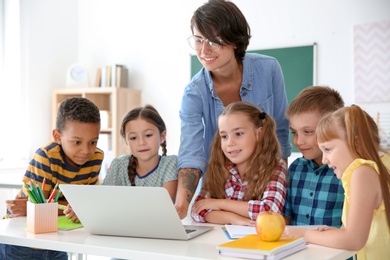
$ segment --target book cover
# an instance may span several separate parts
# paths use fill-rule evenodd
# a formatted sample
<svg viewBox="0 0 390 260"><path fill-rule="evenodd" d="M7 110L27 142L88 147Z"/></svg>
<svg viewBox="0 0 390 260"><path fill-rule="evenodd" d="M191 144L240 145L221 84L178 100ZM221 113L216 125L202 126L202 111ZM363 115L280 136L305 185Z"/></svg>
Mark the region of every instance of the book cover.
<svg viewBox="0 0 390 260"><path fill-rule="evenodd" d="M101 74L100 87L106 87L106 69L107 68L103 67L101 69Z"/></svg>
<svg viewBox="0 0 390 260"><path fill-rule="evenodd" d="M221 227L221 228L223 232L227 239L228 238L230 240L232 240L236 238L232 238L227 230L225 226L223 227Z"/></svg>
<svg viewBox="0 0 390 260"><path fill-rule="evenodd" d="M226 231L231 239L235 239L239 238L252 234L256 234L256 227L252 226L233 225L226 224L225 227Z"/></svg>
<svg viewBox="0 0 390 260"><path fill-rule="evenodd" d="M230 240L239 238L252 234L256 234L256 227L252 226L233 225L227 224L223 227L223 232L225 232L225 234ZM286 225L286 228L303 227L303 228L316 229L323 227L327 227L324 225L310 225L296 226Z"/></svg>
<svg viewBox="0 0 390 260"><path fill-rule="evenodd" d="M117 80L118 79L117 74L117 70L121 68L124 68L125 66L126 65L116 64L112 64L111 67L111 82L110 86L115 87L118 85Z"/></svg>
<svg viewBox="0 0 390 260"><path fill-rule="evenodd" d="M128 69L124 67L118 67L117 69L116 86L117 87L128 87Z"/></svg>
<svg viewBox="0 0 390 260"><path fill-rule="evenodd" d="M65 217L67 216L58 216L58 230L71 230L79 228L81 228L84 226L81 223L77 223L73 222L70 220Z"/></svg>
<svg viewBox="0 0 390 260"><path fill-rule="evenodd" d="M96 74L95 87L100 87L101 84L100 79L101 81L101 68L98 68Z"/></svg>
<svg viewBox="0 0 390 260"><path fill-rule="evenodd" d="M111 85L111 66L107 66L105 67L106 71L106 80L105 85L106 87L110 87Z"/></svg>
<svg viewBox="0 0 390 260"><path fill-rule="evenodd" d="M223 244L217 245L218 250L221 255L230 256L241 257L253 259L279 259L286 256L306 248L306 242L304 238L282 238L277 241L273 242L268 242L261 240L256 234L252 234L243 237Z"/></svg>

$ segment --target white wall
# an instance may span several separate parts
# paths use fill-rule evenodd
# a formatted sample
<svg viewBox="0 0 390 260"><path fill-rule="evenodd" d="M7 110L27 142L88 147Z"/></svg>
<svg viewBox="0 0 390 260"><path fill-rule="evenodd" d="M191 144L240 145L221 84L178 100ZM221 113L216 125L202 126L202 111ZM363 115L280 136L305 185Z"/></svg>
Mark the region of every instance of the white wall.
<svg viewBox="0 0 390 260"><path fill-rule="evenodd" d="M52 124L51 120L52 112L52 89L64 87L67 67L78 59L78 10L77 0L58 0L54 1L46 0L20 0L21 12L20 10L21 24L22 88L23 100L27 105L26 116L23 121L24 134L16 142L30 143L29 154L31 158L36 149L51 140Z"/></svg>
<svg viewBox="0 0 390 260"><path fill-rule="evenodd" d="M29 124L31 141L31 153L50 138L51 124L51 90L64 86L67 67L74 63L81 63L90 70L91 85L94 83L96 68L116 62L126 64L130 70L130 87L142 90L142 104L152 104L159 110L167 124L168 132L168 154L178 153L180 130L179 108L184 87L190 79L190 58L191 50L185 39L191 34L189 22L194 10L207 0L199 0L185 1L181 0L151 1L119 0L58 0L54 2L49 0L22 0L25 28L24 33L25 85L27 89L30 118ZM247 17L252 29L252 38L249 49L263 49L307 45L316 42L318 46L318 84L330 86L339 90L348 105L354 102L353 47L353 25L390 20L390 0L345 0L341 1L317 0L276 0L272 1L260 0L236 0L235 2Z"/></svg>

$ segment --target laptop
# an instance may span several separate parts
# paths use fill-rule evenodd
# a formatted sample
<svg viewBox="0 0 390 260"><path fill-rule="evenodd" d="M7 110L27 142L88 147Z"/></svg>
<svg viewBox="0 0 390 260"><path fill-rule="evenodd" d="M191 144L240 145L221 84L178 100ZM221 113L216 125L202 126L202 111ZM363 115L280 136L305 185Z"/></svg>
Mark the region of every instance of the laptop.
<svg viewBox="0 0 390 260"><path fill-rule="evenodd" d="M182 240L187 240L213 229L213 226L203 225L183 225L176 210L167 190L163 187L119 186L93 185L60 184L59 188L78 217L84 228L91 234L99 235L120 236L150 238Z"/></svg>

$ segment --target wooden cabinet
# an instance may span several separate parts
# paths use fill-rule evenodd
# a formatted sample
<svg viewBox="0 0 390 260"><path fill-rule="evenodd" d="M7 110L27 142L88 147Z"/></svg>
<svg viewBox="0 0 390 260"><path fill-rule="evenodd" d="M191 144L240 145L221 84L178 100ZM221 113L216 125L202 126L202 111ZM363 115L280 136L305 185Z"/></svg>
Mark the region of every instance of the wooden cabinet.
<svg viewBox="0 0 390 260"><path fill-rule="evenodd" d="M120 129L122 120L126 113L133 108L141 105L141 91L139 90L127 88L75 88L73 89L67 88L53 90L53 101L52 116L53 128L55 128L57 110L60 103L67 98L77 96L87 98L97 105L101 112L101 134L107 137L106 142L108 142L108 149L112 151L112 156L113 158L127 152L120 134ZM98 147L103 149L106 154L108 152L101 146L106 144L101 143L99 139Z"/></svg>

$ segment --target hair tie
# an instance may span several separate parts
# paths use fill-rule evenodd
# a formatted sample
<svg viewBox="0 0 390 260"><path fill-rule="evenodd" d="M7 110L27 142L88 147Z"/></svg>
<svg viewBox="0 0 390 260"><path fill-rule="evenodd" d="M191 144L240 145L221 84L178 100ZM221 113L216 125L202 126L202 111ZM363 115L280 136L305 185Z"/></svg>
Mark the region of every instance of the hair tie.
<svg viewBox="0 0 390 260"><path fill-rule="evenodd" d="M266 113L264 112L262 112L259 117L261 120L265 119L266 117Z"/></svg>

